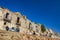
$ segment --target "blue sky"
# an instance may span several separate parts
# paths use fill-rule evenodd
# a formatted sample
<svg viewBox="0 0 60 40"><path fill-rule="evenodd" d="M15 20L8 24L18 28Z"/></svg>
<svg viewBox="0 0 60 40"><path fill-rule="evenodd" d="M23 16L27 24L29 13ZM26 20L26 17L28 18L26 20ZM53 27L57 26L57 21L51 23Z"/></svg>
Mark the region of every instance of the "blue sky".
<svg viewBox="0 0 60 40"><path fill-rule="evenodd" d="M12 11L14 12L18 12L17 11L22 13L22 15L26 15L28 19L34 22L43 24L48 28L50 28L59 33L60 33L60 0L0 0L0 6L7 8Z"/></svg>

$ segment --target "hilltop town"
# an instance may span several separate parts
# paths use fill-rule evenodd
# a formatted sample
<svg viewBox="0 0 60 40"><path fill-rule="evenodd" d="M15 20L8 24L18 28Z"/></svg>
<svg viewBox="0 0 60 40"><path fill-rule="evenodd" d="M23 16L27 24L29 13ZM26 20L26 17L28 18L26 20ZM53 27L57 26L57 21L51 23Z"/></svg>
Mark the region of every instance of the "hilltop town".
<svg viewBox="0 0 60 40"><path fill-rule="evenodd" d="M0 30L7 31L7 33L8 33L12 32L16 34L16 33L20 33L30 35L41 36L53 38L57 38L60 39L60 38L59 34L58 34L51 29L49 29L45 28L45 26L41 24L33 22L28 19L27 18L26 16L22 15L20 14L22 13L17 12L13 12L5 8L1 7L0 8ZM1 33L1 32L0 31L0 33Z"/></svg>

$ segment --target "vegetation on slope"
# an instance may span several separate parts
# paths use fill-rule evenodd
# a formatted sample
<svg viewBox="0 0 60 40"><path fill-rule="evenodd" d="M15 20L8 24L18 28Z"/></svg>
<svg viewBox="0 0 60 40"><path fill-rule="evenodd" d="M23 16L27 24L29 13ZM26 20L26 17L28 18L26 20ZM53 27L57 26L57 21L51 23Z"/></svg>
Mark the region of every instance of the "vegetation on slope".
<svg viewBox="0 0 60 40"><path fill-rule="evenodd" d="M41 30L43 34L46 30L45 26L43 25L41 25Z"/></svg>

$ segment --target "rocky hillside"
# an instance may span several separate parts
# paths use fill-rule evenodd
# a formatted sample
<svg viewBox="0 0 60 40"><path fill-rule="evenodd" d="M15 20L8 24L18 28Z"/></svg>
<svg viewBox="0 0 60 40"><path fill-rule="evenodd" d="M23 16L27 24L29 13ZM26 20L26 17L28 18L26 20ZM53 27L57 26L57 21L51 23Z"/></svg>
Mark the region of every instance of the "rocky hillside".
<svg viewBox="0 0 60 40"><path fill-rule="evenodd" d="M31 35L20 33L16 32L6 31L0 30L0 40L60 40L60 39L47 37L41 36Z"/></svg>

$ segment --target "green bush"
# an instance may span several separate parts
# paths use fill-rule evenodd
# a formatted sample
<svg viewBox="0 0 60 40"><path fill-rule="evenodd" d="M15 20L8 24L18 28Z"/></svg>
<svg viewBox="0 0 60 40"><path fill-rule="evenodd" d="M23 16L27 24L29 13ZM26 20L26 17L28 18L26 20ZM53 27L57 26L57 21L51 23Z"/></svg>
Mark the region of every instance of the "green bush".
<svg viewBox="0 0 60 40"><path fill-rule="evenodd" d="M46 29L44 25L41 25L41 30L43 33L47 30Z"/></svg>

